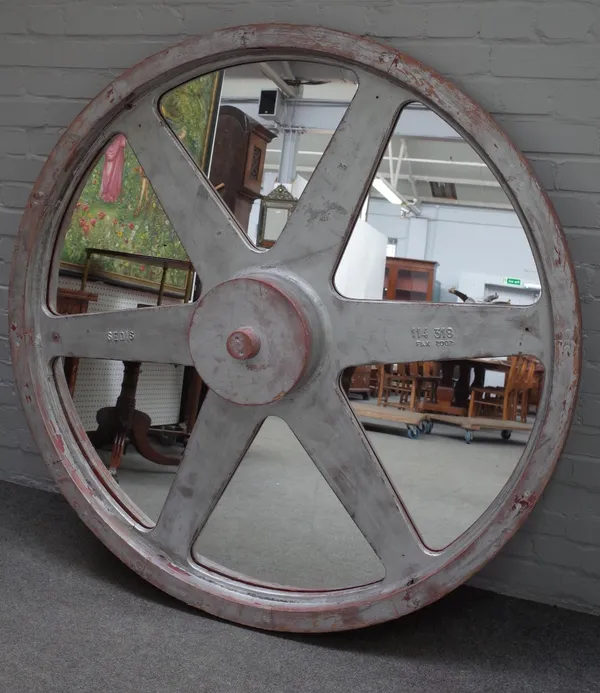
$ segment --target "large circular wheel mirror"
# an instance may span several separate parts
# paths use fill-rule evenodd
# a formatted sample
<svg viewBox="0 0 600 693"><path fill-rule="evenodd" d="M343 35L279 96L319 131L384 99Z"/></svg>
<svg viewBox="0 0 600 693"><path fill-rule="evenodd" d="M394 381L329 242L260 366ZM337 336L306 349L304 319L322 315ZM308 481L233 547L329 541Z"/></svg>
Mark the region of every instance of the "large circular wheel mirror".
<svg viewBox="0 0 600 693"><path fill-rule="evenodd" d="M438 599L470 577L500 549L528 515L550 477L566 438L576 398L580 366L580 320L576 284L565 239L554 211L526 161L485 111L432 70L378 42L320 28L267 24L224 30L165 49L124 73L92 101L64 133L35 184L18 233L10 287L10 335L16 380L31 430L56 483L83 521L116 556L154 585L192 606L238 623L272 630L314 632L352 629L396 618ZM317 139L296 141L305 184L273 248L258 247L248 232L250 208L227 200L233 182L214 179L226 137L214 132L216 82L193 88L211 75L271 74L283 65L276 82L298 115L320 82L355 91L319 151ZM529 254L535 277L486 278L475 297L465 283L490 272L476 263L454 283L446 253L438 250L443 227L419 241L390 253L388 238L415 231L428 204L454 215L464 188L475 177L492 194L498 215L507 207L523 233L524 245L507 248L508 255ZM129 396L146 374L163 368L185 383L188 400L198 373L205 391L198 414L176 432L178 451L150 441L158 415L143 415L164 394L160 385L136 409ZM293 109L252 126L241 166L243 195L261 197L259 180L280 148L272 138ZM418 173L424 161L457 164L454 156L433 156L402 121L406 117L423 129L431 117L471 154L462 158L472 175ZM120 401L98 405L106 375L89 380L107 364L119 365ZM117 467L130 439L152 467L137 487L131 480L139 468ZM502 468L506 475L480 495L474 514L451 525L480 489L478 475ZM199 133L176 124L190 103L214 123ZM158 253L158 221L175 232L184 252ZM376 294L344 271L368 268L378 267ZM463 378L461 367L474 361L474 371L500 372L502 380ZM395 225L378 231L377 210L384 206ZM179 105L164 100L182 85L193 85ZM138 181L130 200L118 195L128 176ZM308 458L309 467L284 458L293 448ZM308 133L288 122L291 135L316 138L324 130ZM331 115L341 100L333 95L320 106ZM446 534L433 535L426 524L435 516ZM286 524L302 535L296 544L281 533ZM155 252L127 255L145 239ZM144 507L144 493L160 498L160 506ZM479 211L491 199L482 195L471 207ZM225 88L220 103L239 104ZM355 547L342 559L339 554L347 539ZM468 247L457 236L453 247L464 254ZM87 313L67 308L74 303L87 304ZM160 439L165 445L172 431L163 426ZM210 182L206 161L214 144ZM434 499L427 489L445 485ZM118 164L124 172L112 189ZM514 457L503 467L506 450ZM245 512L253 498L256 512Z"/></svg>

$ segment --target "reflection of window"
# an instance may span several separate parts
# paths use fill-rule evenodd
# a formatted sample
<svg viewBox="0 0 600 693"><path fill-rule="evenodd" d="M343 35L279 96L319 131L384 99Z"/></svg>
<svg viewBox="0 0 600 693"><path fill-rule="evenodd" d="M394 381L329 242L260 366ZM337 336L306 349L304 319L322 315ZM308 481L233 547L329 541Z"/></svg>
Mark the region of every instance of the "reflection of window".
<svg viewBox="0 0 600 693"><path fill-rule="evenodd" d="M430 185L433 197L447 199L457 199L456 189L455 184L451 183L439 182L430 182Z"/></svg>
<svg viewBox="0 0 600 693"><path fill-rule="evenodd" d="M386 251L386 255L389 257L395 257L396 255L397 243L397 239L393 238L388 238L387 241Z"/></svg>

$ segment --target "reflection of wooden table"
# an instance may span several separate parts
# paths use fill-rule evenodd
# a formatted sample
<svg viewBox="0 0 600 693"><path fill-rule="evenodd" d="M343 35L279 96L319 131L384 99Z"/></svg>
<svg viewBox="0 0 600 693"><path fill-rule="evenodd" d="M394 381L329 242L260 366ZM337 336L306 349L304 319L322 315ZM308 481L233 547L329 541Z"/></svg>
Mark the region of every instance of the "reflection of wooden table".
<svg viewBox="0 0 600 693"><path fill-rule="evenodd" d="M57 294L57 312L62 315L87 313L90 302L95 302L99 299L96 294L59 287ZM79 359L74 357L68 357L64 359L64 368L65 376L71 397L73 397L76 383Z"/></svg>
<svg viewBox="0 0 600 693"><path fill-rule="evenodd" d="M474 359L449 360L441 362L441 380L437 389L437 402L424 404L419 409L423 411L458 416L466 416L471 387L483 387L485 380L486 371L493 371L507 373L510 369L510 362L500 359ZM458 367L458 378L455 385L454 381L455 371ZM471 371L475 372L471 383Z"/></svg>
<svg viewBox="0 0 600 693"><path fill-rule="evenodd" d="M153 462L163 465L178 465L181 457L165 455L151 445L148 436L151 425L151 418L146 414L136 409L136 392L141 366L140 362L125 361L120 394L114 407L101 408L96 415L98 429L90 434L90 439L95 448L112 442L112 449L109 466L110 473L116 477L123 453L128 436L140 455ZM190 261L148 256L139 254L93 248L87 248L81 289L85 290L93 255L101 255L162 268L161 277L156 306L161 306L165 292L167 272L171 270L182 270L188 272L183 302L189 302L191 295L194 271Z"/></svg>
<svg viewBox="0 0 600 693"><path fill-rule="evenodd" d="M350 383L348 389L348 394L360 395L364 399L368 399L370 395L372 365L368 365L366 366L361 366L354 368L350 378Z"/></svg>

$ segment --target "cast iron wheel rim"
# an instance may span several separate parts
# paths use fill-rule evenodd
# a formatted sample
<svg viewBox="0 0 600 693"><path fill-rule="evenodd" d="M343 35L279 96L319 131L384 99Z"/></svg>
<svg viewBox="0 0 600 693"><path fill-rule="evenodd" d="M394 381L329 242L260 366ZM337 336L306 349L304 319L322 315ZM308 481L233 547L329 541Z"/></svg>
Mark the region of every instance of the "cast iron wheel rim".
<svg viewBox="0 0 600 693"><path fill-rule="evenodd" d="M149 582L184 602L231 621L271 630L318 632L356 628L396 618L440 598L470 577L502 547L526 518L549 479L564 443L577 395L580 366L580 322L576 283L564 236L550 204L527 163L492 120L479 106L430 69L377 42L321 28L268 25L236 28L189 40L152 56L117 79L87 106L59 141L36 182L23 217L13 259L9 301L10 339L16 382L31 430L57 485L84 522L114 554ZM352 460L352 474L375 470L372 451L339 386L338 377L343 367L374 361L423 360L401 330L394 331L393 357L380 350L364 360L351 353L344 362L333 348L342 325L340 313L359 310L362 329L367 328L366 307L378 325L391 318L401 325L414 325L415 310L434 310L464 328L476 329L480 341L474 349L467 336L435 357L488 356L519 351L540 358L546 370L546 383L533 432L513 475L487 511L449 547L436 553L420 545L413 526L380 467L377 478L365 477L381 494L386 513L384 539L376 537L372 527L359 526L384 562L388 573L382 582L336 591L302 591L254 583L206 564L202 566L168 546L169 530L156 535L111 484L79 422L56 357L70 354L81 335L72 318L105 332L106 324L89 316L56 316L46 302L57 279L57 266L50 263L63 218L85 171L115 128L117 118L138 108L151 89L161 85L161 93L195 76L240 63L271 59L312 59L339 63L368 73L348 111L355 132L361 125L354 115L371 102L375 89L389 105L391 91L397 92L396 118L406 101L420 101L446 119L475 148L503 184L528 236L542 280L542 296L534 306L505 308L464 304L445 306L359 302L343 299L332 290L331 275L343 246L348 218L335 230L338 252L327 276L318 273L319 261L301 274L294 262L293 226L302 229L302 202L274 248L260 257L253 249L256 279L263 281L264 257L294 271L283 275L284 290L290 289L289 277L298 279L301 309L319 324L325 349L317 365L310 364L300 388L273 406L242 407L216 395L211 396L209 414L226 414L247 437L257 422L274 413L286 419L305 447L312 443L302 438L306 425L289 413L321 380L330 387L337 411L328 411L330 429L361 441L365 449ZM189 325L197 305L192 303L178 312L167 307L144 310L165 327ZM197 268L208 291L244 269L232 263L220 280ZM517 337L518 348L505 349L491 338L509 332ZM191 344L179 341L173 357L190 361ZM332 465L318 450L308 450L322 472ZM109 323L129 320L131 311L110 313ZM398 557L400 536L411 567ZM378 113L370 113L371 127L378 128ZM84 356L101 357L105 350L90 354L88 342ZM110 358L133 357L118 350ZM348 198L355 211L358 192ZM161 202L160 186L149 176ZM267 271L268 279L278 282L277 273ZM343 153L342 144L334 154L336 162ZM210 426L203 426L202 435L211 436ZM196 253L204 238L194 238ZM333 137L341 142L343 128ZM261 410L257 416L239 414ZM152 352L138 360L152 360Z"/></svg>

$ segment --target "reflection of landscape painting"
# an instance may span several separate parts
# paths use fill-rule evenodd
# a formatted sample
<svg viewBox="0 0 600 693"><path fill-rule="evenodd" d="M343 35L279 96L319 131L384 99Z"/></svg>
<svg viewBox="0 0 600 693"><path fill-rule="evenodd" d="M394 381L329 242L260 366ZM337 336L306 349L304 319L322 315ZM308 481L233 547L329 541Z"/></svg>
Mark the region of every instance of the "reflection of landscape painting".
<svg viewBox="0 0 600 693"><path fill-rule="evenodd" d="M85 249L90 247L178 259L188 259L185 252L133 151L123 136L119 135L113 139L91 172L73 212L61 257L62 262L80 266L85 263ZM191 81L171 91L161 99L160 109L164 118L201 169L207 173L218 111L221 75L215 73ZM150 282L160 282L161 269L123 260L94 256L92 267L108 272ZM170 270L167 284L183 288L186 282L186 272Z"/></svg>

